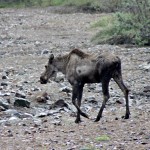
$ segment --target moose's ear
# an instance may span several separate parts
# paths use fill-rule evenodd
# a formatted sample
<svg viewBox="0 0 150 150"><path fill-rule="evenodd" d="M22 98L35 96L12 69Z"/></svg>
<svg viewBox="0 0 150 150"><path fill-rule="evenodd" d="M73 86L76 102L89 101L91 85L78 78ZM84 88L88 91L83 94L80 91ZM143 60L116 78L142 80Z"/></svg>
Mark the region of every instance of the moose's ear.
<svg viewBox="0 0 150 150"><path fill-rule="evenodd" d="M52 53L49 58L49 63L53 63L52 62L54 58L54 55Z"/></svg>

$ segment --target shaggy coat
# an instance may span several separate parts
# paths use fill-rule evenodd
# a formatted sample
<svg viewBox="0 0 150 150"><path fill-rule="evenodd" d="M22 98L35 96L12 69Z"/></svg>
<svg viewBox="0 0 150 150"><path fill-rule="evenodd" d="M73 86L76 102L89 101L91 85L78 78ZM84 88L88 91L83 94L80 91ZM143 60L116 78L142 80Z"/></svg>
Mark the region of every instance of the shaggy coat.
<svg viewBox="0 0 150 150"><path fill-rule="evenodd" d="M77 123L81 122L80 115L81 115L87 118L89 117L86 113L82 112L80 108L84 84L87 83L102 83L102 90L104 98L102 105L95 121L99 121L102 116L102 113L109 98L109 83L111 78L113 78L116 83L117 83L119 87L123 92L125 96L126 102L126 112L124 118L128 120L130 113L129 109L128 94L129 90L127 88L124 84L122 79L121 66L121 61L119 57L113 54L89 54L85 53L80 50L76 49L74 49L68 54L63 56L59 56L54 58L54 54L51 54L47 65L45 66L45 70L43 74L41 75L40 80L42 84L46 84L50 77L55 76L57 72L61 72L66 75L66 77L71 85L72 85L72 102L77 109L77 117L75 121Z"/></svg>

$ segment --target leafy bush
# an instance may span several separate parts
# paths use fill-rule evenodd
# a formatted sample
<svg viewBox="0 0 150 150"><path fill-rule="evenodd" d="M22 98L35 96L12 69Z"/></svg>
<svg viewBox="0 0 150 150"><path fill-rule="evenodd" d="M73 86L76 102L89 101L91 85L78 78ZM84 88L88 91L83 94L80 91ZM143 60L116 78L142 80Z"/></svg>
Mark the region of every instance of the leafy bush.
<svg viewBox="0 0 150 150"><path fill-rule="evenodd" d="M94 38L92 40L96 42L97 43L101 43L120 44L126 44L145 45L150 45L150 1L148 0L127 0L122 3L123 6L121 10L123 10L122 12L118 12L112 15L111 14L111 19L107 16L98 21L102 23L98 23L101 30L100 32L96 34ZM105 25L102 24L106 21ZM107 22L108 19L109 23Z"/></svg>

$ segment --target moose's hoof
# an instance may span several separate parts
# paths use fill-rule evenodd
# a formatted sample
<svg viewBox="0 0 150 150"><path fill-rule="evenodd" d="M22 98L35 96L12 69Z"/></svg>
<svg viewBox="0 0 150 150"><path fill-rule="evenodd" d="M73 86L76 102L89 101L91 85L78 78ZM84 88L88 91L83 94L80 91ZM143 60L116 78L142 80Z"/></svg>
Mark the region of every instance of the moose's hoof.
<svg viewBox="0 0 150 150"><path fill-rule="evenodd" d="M94 121L94 122L98 122L99 121L101 117L97 117Z"/></svg>
<svg viewBox="0 0 150 150"><path fill-rule="evenodd" d="M82 122L81 119L77 119L76 118L75 123L77 123L77 124Z"/></svg>
<svg viewBox="0 0 150 150"><path fill-rule="evenodd" d="M122 116L123 119L129 119L129 114L124 115L126 116Z"/></svg>

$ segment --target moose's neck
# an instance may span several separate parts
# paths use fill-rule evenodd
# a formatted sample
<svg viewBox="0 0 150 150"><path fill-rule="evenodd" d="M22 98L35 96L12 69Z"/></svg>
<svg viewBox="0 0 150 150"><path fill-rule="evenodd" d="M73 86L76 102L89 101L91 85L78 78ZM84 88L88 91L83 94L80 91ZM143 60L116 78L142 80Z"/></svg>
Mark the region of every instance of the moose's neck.
<svg viewBox="0 0 150 150"><path fill-rule="evenodd" d="M55 65L58 70L59 71L63 73L64 74L66 74L66 68L68 59L68 55L63 56L57 57L56 57L55 61Z"/></svg>

